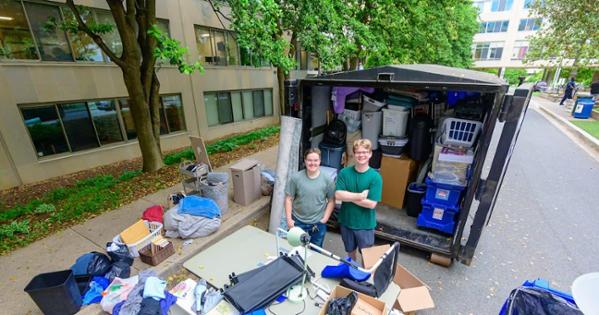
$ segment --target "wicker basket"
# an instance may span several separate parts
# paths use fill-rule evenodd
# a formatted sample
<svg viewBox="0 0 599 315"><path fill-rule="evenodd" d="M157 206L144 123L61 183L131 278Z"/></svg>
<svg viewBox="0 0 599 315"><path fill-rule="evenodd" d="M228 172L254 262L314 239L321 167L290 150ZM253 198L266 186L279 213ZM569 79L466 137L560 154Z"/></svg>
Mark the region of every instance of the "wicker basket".
<svg viewBox="0 0 599 315"><path fill-rule="evenodd" d="M175 253L174 245L169 241L167 245L163 248L158 247L158 249L152 256L151 248L152 244L151 243L139 251L139 256L142 262L150 265L155 266L159 264Z"/></svg>

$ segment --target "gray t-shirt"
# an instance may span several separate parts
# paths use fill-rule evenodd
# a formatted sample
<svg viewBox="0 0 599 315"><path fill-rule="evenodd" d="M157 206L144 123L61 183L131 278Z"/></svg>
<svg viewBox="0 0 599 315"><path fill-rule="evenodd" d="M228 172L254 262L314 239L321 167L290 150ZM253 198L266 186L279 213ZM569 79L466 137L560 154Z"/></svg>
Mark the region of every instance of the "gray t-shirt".
<svg viewBox="0 0 599 315"><path fill-rule="evenodd" d="M292 175L287 183L285 190L286 195L293 197L292 214L301 221L308 224L316 223L323 218L327 202L334 197L334 183L332 179L321 172L318 177L312 179L307 176L306 170L302 170Z"/></svg>

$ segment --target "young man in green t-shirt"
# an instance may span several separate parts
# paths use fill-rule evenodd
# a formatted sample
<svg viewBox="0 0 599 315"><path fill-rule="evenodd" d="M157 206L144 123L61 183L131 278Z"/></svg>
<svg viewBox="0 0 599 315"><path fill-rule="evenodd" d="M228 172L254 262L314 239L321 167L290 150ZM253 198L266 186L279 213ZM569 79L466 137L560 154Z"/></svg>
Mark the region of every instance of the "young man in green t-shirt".
<svg viewBox="0 0 599 315"><path fill-rule="evenodd" d="M372 147L371 142L367 139L358 139L353 144L353 149L355 165L344 168L338 173L336 186L335 199L342 201L338 219L340 226L341 234L345 249L348 254L352 259L356 260L356 249L361 249L370 247L374 245L374 229L376 225L375 207L381 199L382 193L382 178L377 171L369 167L369 160L372 155Z"/></svg>

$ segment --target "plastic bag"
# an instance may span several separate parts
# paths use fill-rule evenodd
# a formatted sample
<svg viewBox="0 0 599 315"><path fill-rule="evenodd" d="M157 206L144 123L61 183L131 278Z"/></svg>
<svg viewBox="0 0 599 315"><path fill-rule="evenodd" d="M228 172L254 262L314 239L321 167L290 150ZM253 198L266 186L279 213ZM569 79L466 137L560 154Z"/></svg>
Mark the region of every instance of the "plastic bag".
<svg viewBox="0 0 599 315"><path fill-rule="evenodd" d="M88 265L87 270L88 274L92 276L103 276L109 271L112 266L112 262L111 262L109 257L101 253L97 252L92 252L93 256Z"/></svg>
<svg viewBox="0 0 599 315"><path fill-rule="evenodd" d="M114 263L109 271L105 274L105 278L106 278L112 281L115 277L124 278L128 278L130 275L130 267L127 263L122 261L119 261Z"/></svg>
<svg viewBox="0 0 599 315"><path fill-rule="evenodd" d="M567 315L584 315L575 304L560 296L542 288L528 287L523 286L513 290L502 309L500 314L515 315L550 315L554 314Z"/></svg>
<svg viewBox="0 0 599 315"><path fill-rule="evenodd" d="M108 242L106 248L106 250L113 263L119 262L123 262L130 266L133 264L134 259L131 255L128 248L125 244L117 244L113 242Z"/></svg>
<svg viewBox="0 0 599 315"><path fill-rule="evenodd" d="M327 313L329 315L349 315L357 300L357 295L355 292L351 292L348 296L334 299L329 302Z"/></svg>
<svg viewBox="0 0 599 315"><path fill-rule="evenodd" d="M100 303L103 310L111 314L114 306L122 301L125 301L133 288L134 288L138 281L138 275L127 279L115 278L114 279L104 292L105 294L102 299Z"/></svg>

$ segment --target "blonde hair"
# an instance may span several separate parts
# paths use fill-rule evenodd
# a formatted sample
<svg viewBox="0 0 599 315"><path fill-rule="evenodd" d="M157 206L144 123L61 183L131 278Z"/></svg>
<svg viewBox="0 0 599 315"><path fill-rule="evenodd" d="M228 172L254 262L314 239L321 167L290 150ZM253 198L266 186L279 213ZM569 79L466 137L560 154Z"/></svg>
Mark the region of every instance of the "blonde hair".
<svg viewBox="0 0 599 315"><path fill-rule="evenodd" d="M361 147L365 149L369 152L373 151L372 150L372 144L370 140L368 139L357 139L359 140L355 140L353 144L353 150L354 154L357 148Z"/></svg>

